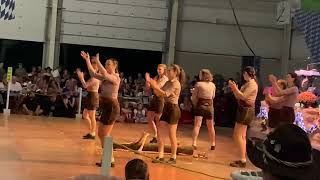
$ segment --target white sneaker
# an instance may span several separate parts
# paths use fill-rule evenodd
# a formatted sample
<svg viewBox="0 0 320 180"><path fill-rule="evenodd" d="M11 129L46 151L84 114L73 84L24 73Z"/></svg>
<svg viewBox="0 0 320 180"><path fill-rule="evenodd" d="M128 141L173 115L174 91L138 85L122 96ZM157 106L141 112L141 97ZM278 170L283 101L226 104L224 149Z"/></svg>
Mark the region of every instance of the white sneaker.
<svg viewBox="0 0 320 180"><path fill-rule="evenodd" d="M236 171L231 173L231 178L234 180L263 180L263 175L261 171Z"/></svg>

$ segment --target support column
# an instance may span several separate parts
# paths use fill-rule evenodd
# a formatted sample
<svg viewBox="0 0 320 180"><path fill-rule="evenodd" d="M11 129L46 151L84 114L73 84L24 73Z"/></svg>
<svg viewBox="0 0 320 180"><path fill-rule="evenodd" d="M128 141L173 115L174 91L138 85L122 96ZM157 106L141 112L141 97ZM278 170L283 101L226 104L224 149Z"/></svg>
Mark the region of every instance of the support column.
<svg viewBox="0 0 320 180"><path fill-rule="evenodd" d="M55 55L56 41L57 20L58 2L58 0L48 0L47 3L47 11L46 20L45 35L45 39L43 51L43 55L42 66L45 67L49 67L54 68Z"/></svg>
<svg viewBox="0 0 320 180"><path fill-rule="evenodd" d="M288 72L289 61L290 55L291 46L292 28L292 20L290 17L290 21L289 24L284 25L283 34L283 43L282 47L281 64L281 75L284 79L285 76Z"/></svg>
<svg viewBox="0 0 320 180"><path fill-rule="evenodd" d="M167 60L164 61L164 63L169 65L174 63L175 61L176 42L177 25L178 21L179 4L179 0L173 0L171 8L171 12L170 31L169 46L168 55L166 55L163 57Z"/></svg>
<svg viewBox="0 0 320 180"><path fill-rule="evenodd" d="M58 5L56 25L56 30L55 45L55 49L54 64L54 68L55 68L59 67L60 63L60 48L61 34L62 22L63 4L63 0L58 0Z"/></svg>

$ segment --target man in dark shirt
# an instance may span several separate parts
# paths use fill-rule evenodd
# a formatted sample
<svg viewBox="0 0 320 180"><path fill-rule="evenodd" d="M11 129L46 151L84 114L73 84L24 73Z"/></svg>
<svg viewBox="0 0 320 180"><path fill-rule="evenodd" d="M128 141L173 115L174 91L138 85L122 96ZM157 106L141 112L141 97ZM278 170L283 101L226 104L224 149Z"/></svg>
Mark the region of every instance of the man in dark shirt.
<svg viewBox="0 0 320 180"><path fill-rule="evenodd" d="M4 76L6 73L5 69L4 68L4 63L2 62L0 62L0 79L3 80Z"/></svg>
<svg viewBox="0 0 320 180"><path fill-rule="evenodd" d="M34 93L32 93L26 97L25 98L23 101L22 105L23 111L25 114L29 115L33 115L38 116L42 114L43 112L43 110L42 110L39 102Z"/></svg>

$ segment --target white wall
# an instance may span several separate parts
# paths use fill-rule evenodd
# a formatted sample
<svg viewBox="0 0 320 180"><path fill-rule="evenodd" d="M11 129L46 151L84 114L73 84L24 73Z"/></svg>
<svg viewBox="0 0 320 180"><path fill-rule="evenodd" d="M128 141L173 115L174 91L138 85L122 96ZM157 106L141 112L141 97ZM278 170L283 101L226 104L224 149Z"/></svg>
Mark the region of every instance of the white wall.
<svg viewBox="0 0 320 180"><path fill-rule="evenodd" d="M227 78L235 76L236 72L239 72L241 67L241 56L250 56L252 55L246 46L236 25L228 0L186 0L180 2L180 12L178 24L176 61L189 71L191 77L195 74L203 67L208 67L212 69L217 73L222 74ZM280 75L280 60L282 55L283 35L283 26L276 25L276 3L271 1L245 0L233 0L236 13L244 34L249 44L256 54L262 57L261 68L261 76L264 77L271 73ZM303 35L294 31L292 39L292 43L291 60L289 64L289 70L300 66L304 67L304 60L309 54L305 44ZM266 82L266 78L262 78Z"/></svg>
<svg viewBox="0 0 320 180"><path fill-rule="evenodd" d="M44 40L45 23L46 9L47 0L16 0L16 7L14 11L15 19L11 20L6 20L0 19L0 38L3 39L24 40L29 41L43 42Z"/></svg>
<svg viewBox="0 0 320 180"><path fill-rule="evenodd" d="M62 33L61 42L63 43L100 46L145 50L162 51L166 38L166 33L168 13L168 8L165 0L97 0L93 1L85 0L63 0L63 13L62 22L63 20L61 35Z"/></svg>
<svg viewBox="0 0 320 180"><path fill-rule="evenodd" d="M62 43L100 46L159 51L165 51L165 45L168 15L168 0L63 0L63 11L61 35L60 39ZM176 63L181 64L191 76L197 74L200 68L207 67L220 74L231 77L240 71L241 57L252 55L244 43L237 28L233 15L227 0L180 0L176 48ZM244 0L233 0L237 16L242 27L244 34L252 48L258 56L262 56L261 69L262 76L272 73L279 74L280 70L280 61L282 54L283 27L275 24L276 1ZM15 20L8 21L0 20L0 38L44 42L46 8L47 0L16 0ZM289 70L305 67L307 62L303 62L309 54L302 34L294 30L292 39L291 54L291 59L289 63Z"/></svg>

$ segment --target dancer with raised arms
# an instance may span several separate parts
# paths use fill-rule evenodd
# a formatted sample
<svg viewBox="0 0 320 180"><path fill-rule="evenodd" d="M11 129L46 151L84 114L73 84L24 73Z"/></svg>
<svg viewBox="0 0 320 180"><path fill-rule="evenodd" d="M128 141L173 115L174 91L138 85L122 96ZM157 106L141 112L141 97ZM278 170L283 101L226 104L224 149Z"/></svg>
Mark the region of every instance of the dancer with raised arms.
<svg viewBox="0 0 320 180"><path fill-rule="evenodd" d="M104 136L111 136L111 134L116 118L118 118L120 114L120 106L118 100L118 93L121 80L118 73L118 61L113 58L108 59L105 64L105 66L102 65L99 58L99 54L96 55L95 61L98 68L98 72L95 71L91 63L89 54L82 51L81 55L86 62L89 72L91 76L98 79L102 81L101 85L100 106L102 112L100 120L99 120L101 125L99 126L98 133L101 143L103 149L104 147ZM113 152L112 155L111 165L112 167L115 165L114 161ZM95 164L98 166L102 166L100 162Z"/></svg>
<svg viewBox="0 0 320 180"><path fill-rule="evenodd" d="M84 136L83 135L83 139L95 139L96 129L96 111L99 106L99 96L98 89L99 91L100 80L96 79L97 78L92 77L87 81L85 81L84 77L84 73L79 69L77 69L77 74L82 85L88 92L88 94L84 101L84 106L83 117L87 122L89 130L89 133ZM91 63L94 71L97 72L98 69L95 61L95 57L92 57L92 61Z"/></svg>

